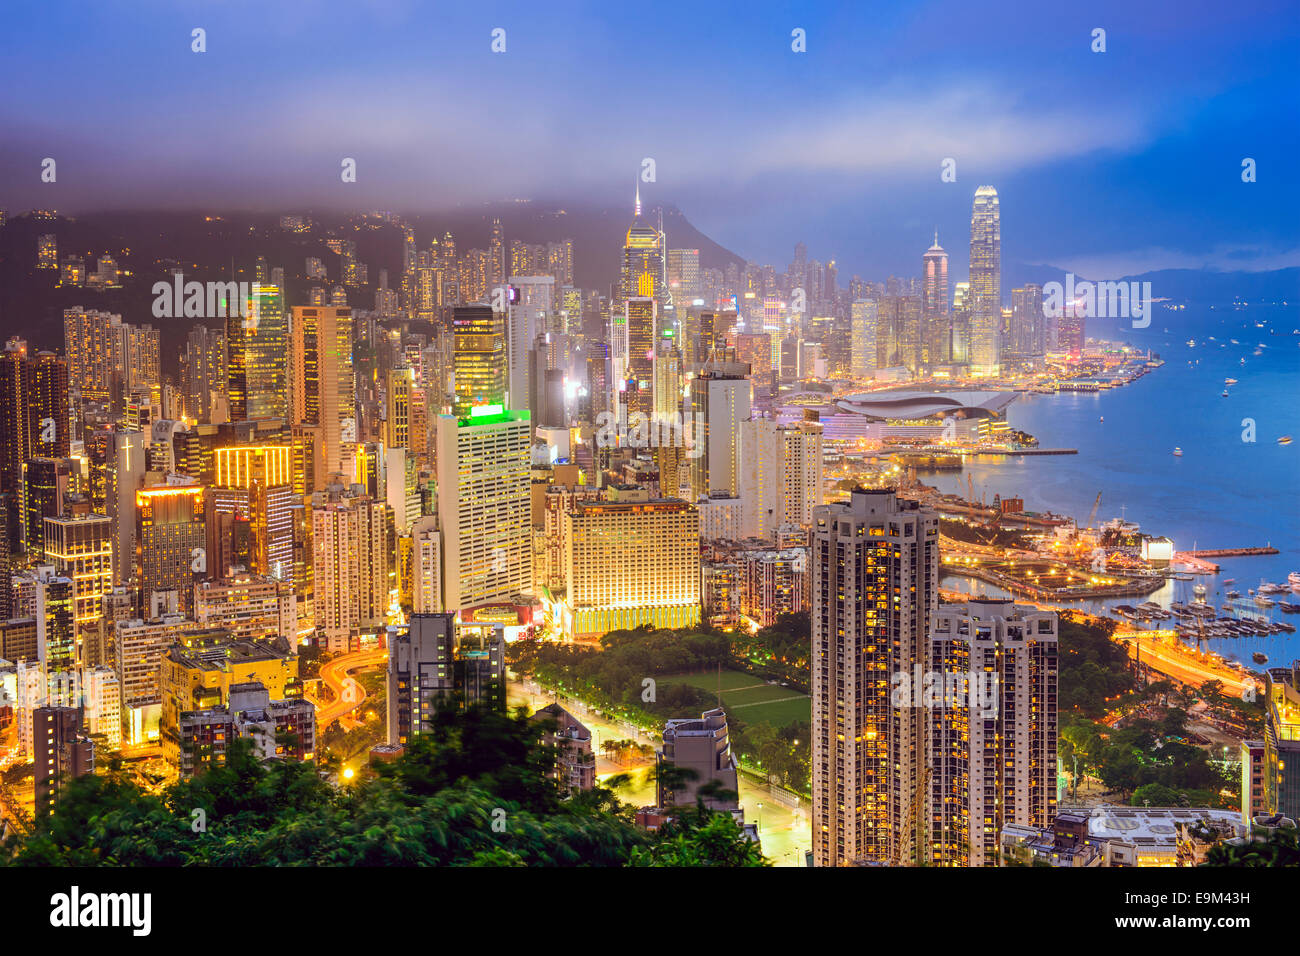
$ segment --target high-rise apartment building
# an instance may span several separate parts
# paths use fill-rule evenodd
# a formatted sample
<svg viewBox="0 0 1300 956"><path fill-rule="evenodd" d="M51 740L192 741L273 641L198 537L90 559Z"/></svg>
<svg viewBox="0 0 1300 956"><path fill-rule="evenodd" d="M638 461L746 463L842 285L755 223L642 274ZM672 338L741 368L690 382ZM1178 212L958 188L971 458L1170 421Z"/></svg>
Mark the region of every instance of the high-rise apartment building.
<svg viewBox="0 0 1300 956"><path fill-rule="evenodd" d="M1055 820L1057 803L1058 637L1057 614L1003 600L974 599L964 605L941 605L933 618L928 666L912 675L912 684L926 672L932 675L930 685L943 687L942 701L926 707L926 751L929 768L920 838L929 865L974 866L999 865L1002 827L1010 824L1046 828Z"/></svg>
<svg viewBox="0 0 1300 956"><path fill-rule="evenodd" d="M812 524L814 508L823 504L822 426L814 421L784 425L771 418L755 418L741 423L738 460L740 469L739 491L743 509L742 537L774 541L777 529L789 525L807 528Z"/></svg>
<svg viewBox="0 0 1300 956"><path fill-rule="evenodd" d="M853 490L848 500L815 509L812 547L813 853L815 866L911 862L917 850L913 820L924 812L920 781L925 758L925 721L916 708L893 706L895 674L909 674L926 661L939 584L939 516L897 496L893 490Z"/></svg>
<svg viewBox="0 0 1300 956"><path fill-rule="evenodd" d="M389 573L392 566L392 514L387 504L368 495L336 490L329 492L316 492L312 505L313 605L316 628L324 647L332 652L357 649L362 633L375 633L384 625L390 597Z"/></svg>

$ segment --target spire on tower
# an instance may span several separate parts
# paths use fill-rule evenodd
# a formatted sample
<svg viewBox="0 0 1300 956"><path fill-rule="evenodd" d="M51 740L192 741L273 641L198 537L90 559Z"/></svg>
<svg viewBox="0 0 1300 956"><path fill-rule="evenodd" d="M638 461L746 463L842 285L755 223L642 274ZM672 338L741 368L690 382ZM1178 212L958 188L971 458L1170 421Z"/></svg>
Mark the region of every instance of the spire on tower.
<svg viewBox="0 0 1300 956"><path fill-rule="evenodd" d="M634 215L639 217L641 213L641 203L639 193L639 186L640 178L638 174L635 190L635 194Z"/></svg>

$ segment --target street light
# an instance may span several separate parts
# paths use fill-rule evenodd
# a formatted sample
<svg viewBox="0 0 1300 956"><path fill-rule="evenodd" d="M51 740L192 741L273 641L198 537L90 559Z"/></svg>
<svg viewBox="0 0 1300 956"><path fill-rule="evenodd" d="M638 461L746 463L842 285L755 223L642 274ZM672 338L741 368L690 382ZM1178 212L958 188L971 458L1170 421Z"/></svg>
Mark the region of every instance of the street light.
<svg viewBox="0 0 1300 956"><path fill-rule="evenodd" d="M758 828L761 832L761 819L762 815L763 803L758 801L757 805L759 813L758 816Z"/></svg>

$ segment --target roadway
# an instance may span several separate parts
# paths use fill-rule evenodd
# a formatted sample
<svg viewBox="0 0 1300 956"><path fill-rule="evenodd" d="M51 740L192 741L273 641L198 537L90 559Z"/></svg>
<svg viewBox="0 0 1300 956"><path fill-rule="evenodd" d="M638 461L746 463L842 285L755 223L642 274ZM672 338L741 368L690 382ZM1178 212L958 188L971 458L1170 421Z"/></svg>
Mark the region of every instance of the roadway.
<svg viewBox="0 0 1300 956"><path fill-rule="evenodd" d="M350 729L349 725L358 722L347 717L365 702L367 695L361 684L350 677L353 672L387 663L387 649L377 649L347 653L324 664L320 668L321 683L333 693L333 699L323 703L310 697L317 708L316 721L318 730L323 731L335 720L340 720L344 730Z"/></svg>
<svg viewBox="0 0 1300 956"><path fill-rule="evenodd" d="M1114 638L1124 641L1130 657L1138 658L1150 668L1183 684L1199 687L1209 680L1222 681L1225 696L1240 697L1248 685L1258 690L1260 684L1241 671L1226 665L1215 655L1202 654L1185 646L1179 638L1166 635L1154 636L1149 632L1117 631Z"/></svg>
<svg viewBox="0 0 1300 956"><path fill-rule="evenodd" d="M761 846L766 857L776 866L806 866L804 853L811 848L810 804L804 799L799 808L785 807L773 796L771 787L742 772L738 776L739 800L747 822L759 824ZM567 698L559 703L592 732L593 750L597 756L598 777L603 781L616 774L627 774L632 780L617 792L623 802L636 807L653 806L656 800L654 784L650 774L654 763L653 759L634 761L629 765L618 765L601 756L601 741L632 739L644 744L662 745L661 739L617 718L607 717L582 702ZM507 686L509 707L526 704L533 712L557 701L555 695L534 684L511 681Z"/></svg>

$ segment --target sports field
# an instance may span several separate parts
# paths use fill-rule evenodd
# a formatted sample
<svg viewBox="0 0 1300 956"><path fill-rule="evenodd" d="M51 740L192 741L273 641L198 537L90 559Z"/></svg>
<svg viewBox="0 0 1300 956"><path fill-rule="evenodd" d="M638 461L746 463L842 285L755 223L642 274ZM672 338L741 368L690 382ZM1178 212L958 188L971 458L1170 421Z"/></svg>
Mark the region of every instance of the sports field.
<svg viewBox="0 0 1300 956"><path fill-rule="evenodd" d="M720 686L724 710L751 727L765 721L777 729L796 721L811 721L811 698L795 688L766 683L763 679L741 671L722 670L720 675L713 671L665 676L658 680L663 684L689 684L710 693L716 692Z"/></svg>

